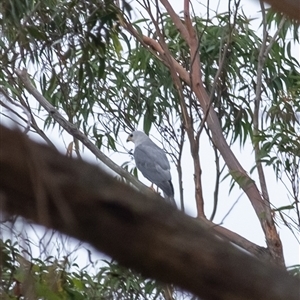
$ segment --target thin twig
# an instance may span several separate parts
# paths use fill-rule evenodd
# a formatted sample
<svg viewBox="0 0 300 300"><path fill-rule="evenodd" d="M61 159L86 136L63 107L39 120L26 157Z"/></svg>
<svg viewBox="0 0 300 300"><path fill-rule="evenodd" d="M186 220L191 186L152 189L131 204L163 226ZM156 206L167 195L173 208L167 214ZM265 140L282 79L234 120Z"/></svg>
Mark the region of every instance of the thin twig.
<svg viewBox="0 0 300 300"><path fill-rule="evenodd" d="M232 30L231 28L230 30L230 35L229 35L226 43L223 49L223 55L220 62L219 63L218 69L216 75L215 75L212 87L210 91L209 103L204 115L199 128L200 135L202 131L206 121L211 107L214 99L214 95L218 82L219 82L219 78L224 69L224 66L227 58L229 47L231 46ZM230 27L234 28L236 23L237 15L238 11L238 7L240 3L240 0L237 4L234 16L234 21L231 27L230 22L229 24ZM221 56L221 51L220 54Z"/></svg>
<svg viewBox="0 0 300 300"><path fill-rule="evenodd" d="M158 21L154 17L151 11L150 6L145 6L153 23L156 29L156 32L159 37L159 41L164 52L163 60L164 58L169 66L169 67L172 78L176 88L178 92L183 119L183 125L187 133L188 138L190 143L190 149L193 160L194 166L195 197L196 201L198 216L204 216L204 203L202 190L201 175L201 170L199 152L199 143L194 137L194 133L193 122L191 116L188 111L187 106L184 99L182 83L176 71L175 67L173 63L174 60L166 43L163 35L158 25ZM156 5L158 7L158 1Z"/></svg>
<svg viewBox="0 0 300 300"><path fill-rule="evenodd" d="M116 173L127 180L135 186L141 191L148 194L150 191L146 186L125 170L119 166L110 159L93 144L75 125L67 121L43 96L32 84L30 80L26 69L21 70L17 68L16 73L27 90L46 110L56 122L60 124L67 132L80 141L103 163L109 168Z"/></svg>
<svg viewBox="0 0 300 300"><path fill-rule="evenodd" d="M253 133L254 137L259 135L259 114L261 99L262 90L263 70L264 65L268 54L272 47L286 20L284 17L281 20L276 32L275 33L267 46L268 33L267 30L266 13L264 5L261 0L260 3L262 15L263 37L258 58L257 75L256 88L255 95L253 121ZM261 190L263 199L268 203L270 203L269 195L266 181L263 168L260 159L260 146L258 141L255 141L254 145L254 149L256 165L258 173Z"/></svg>
<svg viewBox="0 0 300 300"><path fill-rule="evenodd" d="M210 219L211 222L214 218L217 210L219 195L220 177L220 176L222 172L220 169L220 160L217 148L213 145L212 145L214 152L215 156L216 174L215 182L214 195L214 200L212 213Z"/></svg>

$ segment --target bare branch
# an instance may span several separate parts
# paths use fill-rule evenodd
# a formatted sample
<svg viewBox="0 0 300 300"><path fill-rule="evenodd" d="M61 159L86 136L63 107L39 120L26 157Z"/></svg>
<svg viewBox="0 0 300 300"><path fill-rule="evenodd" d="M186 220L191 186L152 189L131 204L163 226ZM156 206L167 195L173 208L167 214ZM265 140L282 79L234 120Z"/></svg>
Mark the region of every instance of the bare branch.
<svg viewBox="0 0 300 300"><path fill-rule="evenodd" d="M268 250L268 249L259 246L253 243L241 236L220 225L215 224L205 218L201 218L201 220L206 226L220 237L223 239L227 240L242 248L262 260L269 261L272 259Z"/></svg>
<svg viewBox="0 0 300 300"><path fill-rule="evenodd" d="M190 145L190 151L193 159L194 171L195 192L195 196L198 216L200 217L205 216L204 211L204 202L202 189L201 176L202 171L201 170L200 160L199 153L199 140L194 137L194 126L192 118L188 111L185 101L183 93L183 89L181 81L179 76L176 71L174 63L175 59L173 58L162 33L158 26L158 21L153 17L150 6L144 8L146 8L150 17L151 17L152 21L155 26L157 35L159 36L159 40L164 52L162 59L166 61L166 63L169 67L172 78L176 88L178 92L183 121L183 125L185 130L186 130Z"/></svg>
<svg viewBox="0 0 300 300"><path fill-rule="evenodd" d="M146 186L139 181L133 176L125 170L116 164L110 159L93 144L75 125L69 122L44 98L32 84L30 80L26 69L21 70L17 69L16 73L27 90L46 110L56 122L60 124L67 132L80 141L102 162L113 171L119 175L124 178L137 187L137 188L145 193L149 193L150 191Z"/></svg>
<svg viewBox="0 0 300 300"><path fill-rule="evenodd" d="M27 120L21 116L21 115L6 104L0 100L0 104L3 108L4 107L10 111L14 114L21 120L26 123L27 123L27 130L24 130L24 132L28 132L32 127L38 135L43 139L45 140L47 144L55 149L57 148L55 146L45 133L41 130L37 124L30 108L25 102L21 96L19 96L20 103L23 110L24 111L29 115L27 119ZM3 88L0 87L0 93L2 93L8 101L14 105L18 103L17 102L10 98L10 97ZM19 104L15 106L19 107ZM16 119L12 121L16 122Z"/></svg>
<svg viewBox="0 0 300 300"><path fill-rule="evenodd" d="M181 35L187 43L188 45L189 43L190 36L187 29L183 23L168 1L169 0L160 0L160 1L164 6L168 12L171 18L175 24L181 34Z"/></svg>
<svg viewBox="0 0 300 300"><path fill-rule="evenodd" d="M214 197L214 201L213 210L210 219L211 222L214 219L217 209L218 202L219 198L219 194L220 178L222 171L223 173L224 167L221 170L220 167L220 158L219 153L215 146L213 145L212 145L214 152L215 157L216 175L215 182Z"/></svg>
<svg viewBox="0 0 300 300"><path fill-rule="evenodd" d="M257 75L256 90L256 94L254 103L253 124L253 135L258 137L259 131L259 110L261 101L262 81L263 68L265 60L264 57L266 48L267 38L267 34L265 9L264 5L261 0L262 21L263 27L263 37L258 58ZM258 142L255 142L254 146L255 158L262 194L264 200L269 203L269 196L266 183L263 169L262 164L260 160L260 147Z"/></svg>

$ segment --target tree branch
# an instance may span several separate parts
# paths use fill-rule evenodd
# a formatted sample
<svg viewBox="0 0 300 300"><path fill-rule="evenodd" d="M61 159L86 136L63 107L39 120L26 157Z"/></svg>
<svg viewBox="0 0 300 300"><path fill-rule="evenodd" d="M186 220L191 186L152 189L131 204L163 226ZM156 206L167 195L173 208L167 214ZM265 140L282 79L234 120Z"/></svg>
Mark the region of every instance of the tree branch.
<svg viewBox="0 0 300 300"><path fill-rule="evenodd" d="M262 14L262 18L263 38L258 57L257 76L254 105L253 122L253 136L256 137L259 135L259 113L261 100L263 67L265 61L264 57L266 48L267 38L267 34L265 9L264 5L261 0L260 2ZM263 169L262 164L260 160L260 146L258 140L254 144L255 161L256 163L258 174L263 198L267 203L265 204L269 206L269 201L270 201Z"/></svg>
<svg viewBox="0 0 300 300"><path fill-rule="evenodd" d="M199 143L198 139L194 137L194 125L191 116L188 111L185 101L183 93L183 89L180 77L176 71L174 63L175 60L172 55L166 43L163 35L161 31L158 26L158 21L153 16L151 10L150 4L146 7L145 7L154 25L155 25L156 33L159 37L159 41L162 47L164 55L162 59L166 61L166 63L169 67L170 72L175 86L178 92L181 110L183 118L183 125L185 130L186 130L189 141L191 155L193 159L194 173L195 192L195 196L197 211L197 215L200 217L204 217L204 203L202 186L201 177L202 172L200 163L199 150ZM158 0L156 5L158 7Z"/></svg>
<svg viewBox="0 0 300 300"><path fill-rule="evenodd" d="M284 262L282 244L276 229L270 208L265 204L255 183L248 175L239 162L230 148L225 139L216 112L210 104L210 100L204 87L202 80L200 57L198 49L198 39L195 31L193 27L189 16L188 1L185 0L185 20L187 24L190 37L189 39L190 55L192 62L190 77L191 75L190 86L196 95L205 115L208 109L207 124L212 134L212 138L213 142L220 152L233 177L244 191L248 197L260 221L263 230L265 234L268 247L270 250L274 261L279 265L284 266ZM180 30L178 26L179 20L178 22L179 17L171 15L172 12L166 4L165 7L170 15L176 27ZM163 4L169 2L166 0L162 0Z"/></svg>
<svg viewBox="0 0 300 300"><path fill-rule="evenodd" d="M274 10L285 14L289 17L296 20L300 21L300 9L299 0L284 0L280 1L276 0L264 0L264 2L265 2L271 5L271 6Z"/></svg>
<svg viewBox="0 0 300 300"><path fill-rule="evenodd" d="M113 171L119 175L127 180L135 186L141 191L148 194L150 190L146 186L125 170L119 166L110 159L93 144L76 126L68 121L59 113L57 109L53 107L33 85L30 80L26 69L21 70L17 69L16 73L26 89L40 104L51 116L54 120L64 128L67 132L80 141L103 163Z"/></svg>
<svg viewBox="0 0 300 300"><path fill-rule="evenodd" d="M261 100L262 89L263 73L263 68L267 57L282 28L284 25L287 18L283 17L282 18L275 33L271 39L268 45L267 44L268 35L267 28L265 8L263 3L261 0L260 2L262 14L262 22L263 38L258 57L257 76L255 91L254 109L253 118L253 136L256 137L259 135L259 115ZM270 202L269 195L266 182L263 168L262 164L260 160L260 146L259 141L255 141L254 146L255 160L258 173L261 190L263 199L267 202L266 204L269 208L271 210L269 202Z"/></svg>
<svg viewBox="0 0 300 300"><path fill-rule="evenodd" d="M284 299L299 300L299 281L271 264L265 264L228 243L216 238L201 225L200 219L192 219L166 203L156 194L149 195L140 193L129 186L111 177L96 167L79 160L71 159L46 146L36 144L21 133L1 127L0 139L0 206L3 211L11 215L20 215L37 223L90 243L97 249L111 256L125 266L133 268L146 276L155 278L163 282L172 283L205 299L247 299L280 300ZM38 192L37 181L43 190ZM37 164L37 158L42 165Z"/></svg>

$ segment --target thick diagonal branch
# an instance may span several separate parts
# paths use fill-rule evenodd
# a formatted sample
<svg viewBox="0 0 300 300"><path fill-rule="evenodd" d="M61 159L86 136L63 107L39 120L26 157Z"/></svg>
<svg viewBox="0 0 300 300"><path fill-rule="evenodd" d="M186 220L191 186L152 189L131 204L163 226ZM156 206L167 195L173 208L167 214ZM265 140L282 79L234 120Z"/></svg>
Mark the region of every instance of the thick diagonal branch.
<svg viewBox="0 0 300 300"><path fill-rule="evenodd" d="M22 216L35 222L87 242L117 260L125 266L133 268L145 275L167 283L172 283L205 299L250 299L277 300L281 299L298 300L299 292L299 280L288 276L286 272L270 264L265 264L228 243L216 238L202 225L200 219L193 219L165 203L158 195L153 194L153 198L138 192L127 185L111 177L96 167L79 160L70 159L47 147L34 143L21 133L0 126L0 209L9 214Z"/></svg>

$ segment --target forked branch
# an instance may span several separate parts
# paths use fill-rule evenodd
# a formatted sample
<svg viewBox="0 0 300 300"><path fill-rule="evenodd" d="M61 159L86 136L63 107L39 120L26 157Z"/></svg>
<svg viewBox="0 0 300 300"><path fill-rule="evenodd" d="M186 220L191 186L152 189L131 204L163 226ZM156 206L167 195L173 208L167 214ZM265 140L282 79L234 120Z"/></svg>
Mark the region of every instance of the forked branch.
<svg viewBox="0 0 300 300"><path fill-rule="evenodd" d="M248 175L239 162L230 148L224 137L217 115L210 103L209 97L204 87L201 77L201 67L199 51L199 44L195 29L193 28L189 12L189 1L185 0L184 5L184 14L186 27L187 29L183 31L181 20L177 14L176 15L167 0L161 0L161 2L165 7L179 31L184 33L183 37L187 42L190 48L190 58L192 62L192 66L190 68L190 86L196 95L205 115L208 109L207 124L212 134L212 138L215 145L220 152L233 177L238 183L247 195L259 219L266 237L268 248L275 262L279 265L284 266L284 261L281 241L277 232L271 212L271 210L269 206L265 204L255 183ZM186 37L186 32L188 32L188 37Z"/></svg>

